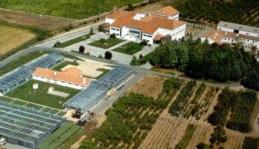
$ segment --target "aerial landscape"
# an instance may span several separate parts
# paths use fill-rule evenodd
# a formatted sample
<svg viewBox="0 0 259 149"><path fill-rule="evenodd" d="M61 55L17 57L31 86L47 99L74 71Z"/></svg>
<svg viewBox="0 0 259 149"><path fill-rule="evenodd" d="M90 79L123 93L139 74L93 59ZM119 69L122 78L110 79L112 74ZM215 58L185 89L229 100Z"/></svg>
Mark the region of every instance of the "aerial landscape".
<svg viewBox="0 0 259 149"><path fill-rule="evenodd" d="M259 149L259 0L253 0L0 0L0 148L7 149Z"/></svg>

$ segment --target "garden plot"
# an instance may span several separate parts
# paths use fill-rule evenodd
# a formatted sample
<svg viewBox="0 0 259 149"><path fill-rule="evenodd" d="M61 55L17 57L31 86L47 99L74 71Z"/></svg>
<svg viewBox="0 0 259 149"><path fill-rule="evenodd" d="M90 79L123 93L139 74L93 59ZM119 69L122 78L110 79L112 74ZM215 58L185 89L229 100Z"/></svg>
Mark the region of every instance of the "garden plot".
<svg viewBox="0 0 259 149"><path fill-rule="evenodd" d="M125 148L134 149L139 147L153 126L156 122L162 112L168 107L169 103L176 95L181 87L180 80L174 78L170 78L164 81L160 81L161 86L161 91L156 99L155 98L141 94L132 93L131 91L125 96L118 100L113 106L114 107L110 109L105 113L107 117L100 127L96 130L92 137L84 142L81 147L84 148L89 148L90 143L95 146L98 144L101 147L107 148L106 147L113 149L114 148ZM173 84L178 84L171 86L167 86L165 82L169 82ZM136 92L141 93L145 93L142 91L137 91L136 87L134 87ZM181 126L179 121L176 125L179 127L183 127ZM150 84L145 81L146 85L150 85ZM141 90L144 88L139 88L137 89ZM166 92L166 90L170 90L170 92ZM140 83L143 84L143 79ZM164 78L157 78L165 80ZM153 83L151 86L155 86ZM148 88L153 88L151 87L145 87ZM119 121L122 123L117 123ZM120 131L123 129L125 131ZM155 83L158 84L158 82Z"/></svg>

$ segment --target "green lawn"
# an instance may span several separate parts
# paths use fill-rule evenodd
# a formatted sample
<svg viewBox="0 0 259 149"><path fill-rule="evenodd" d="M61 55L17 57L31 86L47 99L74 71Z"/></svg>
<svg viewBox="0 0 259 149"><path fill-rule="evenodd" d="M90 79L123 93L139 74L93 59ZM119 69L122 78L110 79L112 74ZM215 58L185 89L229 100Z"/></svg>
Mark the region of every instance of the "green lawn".
<svg viewBox="0 0 259 149"><path fill-rule="evenodd" d="M54 149L58 148L63 145L66 144L67 141L72 139L75 137L73 136L78 136L75 134L83 134L83 129L76 125L71 122L65 122L65 123L61 125L59 129L57 129L54 133L50 135L39 144L38 148L41 149L46 149L46 148L50 149ZM62 148L67 148L63 146Z"/></svg>
<svg viewBox="0 0 259 149"><path fill-rule="evenodd" d="M132 55L140 51L141 51L144 46L138 43L132 42L130 42L126 44L113 50L114 51L120 52L126 54Z"/></svg>
<svg viewBox="0 0 259 149"><path fill-rule="evenodd" d="M37 51L39 52L34 52L27 55L22 56L17 59L14 60L9 63L5 66L0 69L0 76L6 73L7 73L12 70L18 68L18 67L31 61L47 53L48 52L42 51Z"/></svg>
<svg viewBox="0 0 259 149"><path fill-rule="evenodd" d="M107 49L116 45L124 41L125 40L123 40L116 38L109 38L107 39L102 39L95 41L91 43L90 44L90 45L102 48Z"/></svg>
<svg viewBox="0 0 259 149"><path fill-rule="evenodd" d="M81 36L71 40L61 43L56 45L56 47L61 48L67 47L74 44L78 43L82 41L84 41L90 38L91 35L90 34L86 34L86 35Z"/></svg>
<svg viewBox="0 0 259 149"><path fill-rule="evenodd" d="M135 3L142 2L142 0L0 0L0 7L5 8L19 10L36 13L41 14L57 16L65 17L69 18L80 19L96 15L99 13L106 12L113 10L113 8L117 7L117 8L128 5L129 3L133 4Z"/></svg>
<svg viewBox="0 0 259 149"><path fill-rule="evenodd" d="M18 98L22 100L47 106L59 109L62 109L63 107L63 103L75 95L80 91L78 90L77 90L65 87L55 85L37 81L32 80L30 81L9 93L8 92L7 96ZM71 94L66 98L64 98L57 96L47 94L48 88L50 87L54 87L55 90L65 92ZM38 83L39 85L39 89L35 90L32 89L32 85L35 83Z"/></svg>

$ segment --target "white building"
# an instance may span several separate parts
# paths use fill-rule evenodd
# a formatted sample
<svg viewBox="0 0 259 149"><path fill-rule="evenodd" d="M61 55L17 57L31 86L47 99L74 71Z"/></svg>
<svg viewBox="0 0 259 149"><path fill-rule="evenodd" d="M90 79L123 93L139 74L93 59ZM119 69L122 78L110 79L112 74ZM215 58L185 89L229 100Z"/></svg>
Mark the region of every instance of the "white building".
<svg viewBox="0 0 259 149"><path fill-rule="evenodd" d="M226 43L230 44L241 43L245 46L248 47L255 47L259 49L259 28L249 26L238 24L220 21L217 27L217 30L213 30L209 32L203 37L200 39L203 41L207 39L210 44L215 43L222 44Z"/></svg>
<svg viewBox="0 0 259 149"><path fill-rule="evenodd" d="M115 34L119 38L137 42L146 41L150 44L156 41L158 42L165 38L169 38L172 40L178 40L185 37L186 27L186 23L178 20L179 18L179 12L171 7L164 7L156 12L149 14L129 12L130 11L119 10L107 16L105 20L106 23L110 24L110 34Z"/></svg>
<svg viewBox="0 0 259 149"><path fill-rule="evenodd" d="M42 68L38 68L33 72L32 77L35 81L36 80L49 83L58 85L72 88L81 90L86 88L89 84L91 81L90 79L83 77L83 76L80 70L74 67L72 67L62 71L54 71L50 69Z"/></svg>

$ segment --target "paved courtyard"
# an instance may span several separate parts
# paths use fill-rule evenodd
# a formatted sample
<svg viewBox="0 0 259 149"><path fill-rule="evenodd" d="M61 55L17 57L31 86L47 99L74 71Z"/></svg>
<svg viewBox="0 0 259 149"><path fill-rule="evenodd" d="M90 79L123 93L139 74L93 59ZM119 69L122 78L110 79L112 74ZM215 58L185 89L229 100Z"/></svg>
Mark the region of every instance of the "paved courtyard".
<svg viewBox="0 0 259 149"><path fill-rule="evenodd" d="M124 41L110 48L106 49L89 45L89 43L99 40L102 38L106 39L109 38L109 35L101 33L98 33L96 34L87 40L85 41L80 42L65 48L63 48L63 50L68 51L78 51L78 50L80 46L85 46L86 49L85 52L90 54L91 56L95 56L97 57L101 55L104 56L104 55L106 51L110 51L113 55L112 60L113 60L119 63L129 65L133 57L134 56L138 57L141 55L145 56L146 55L155 50L155 48L159 45L146 46L140 51L136 53L133 55L129 55L118 52L112 51L114 49L124 45L130 42L131 41Z"/></svg>

